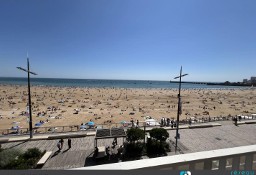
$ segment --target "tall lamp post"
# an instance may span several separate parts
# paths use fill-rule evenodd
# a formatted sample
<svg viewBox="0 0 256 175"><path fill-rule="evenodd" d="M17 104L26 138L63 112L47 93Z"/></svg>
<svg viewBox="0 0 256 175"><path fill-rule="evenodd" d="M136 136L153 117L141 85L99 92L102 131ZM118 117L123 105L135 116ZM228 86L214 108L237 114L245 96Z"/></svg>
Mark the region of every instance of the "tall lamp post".
<svg viewBox="0 0 256 175"><path fill-rule="evenodd" d="M27 69L25 69L21 67L16 67L19 69L28 73L28 97L29 113L29 124L30 138L33 138L32 123L32 114L31 105L31 101L30 86L30 74L37 75L36 73L30 71L29 63L29 59L27 56Z"/></svg>
<svg viewBox="0 0 256 175"><path fill-rule="evenodd" d="M183 77L189 74L183 74L182 76L182 65L180 71L180 76L175 77L174 79L178 79L179 77L179 88L178 101L178 105L177 116L176 131L176 135L175 140L176 138L175 151L176 154L177 150L177 144L178 140L180 137L180 135L178 131L179 129L179 117L182 111L181 106L181 98L180 94L181 88L181 77Z"/></svg>

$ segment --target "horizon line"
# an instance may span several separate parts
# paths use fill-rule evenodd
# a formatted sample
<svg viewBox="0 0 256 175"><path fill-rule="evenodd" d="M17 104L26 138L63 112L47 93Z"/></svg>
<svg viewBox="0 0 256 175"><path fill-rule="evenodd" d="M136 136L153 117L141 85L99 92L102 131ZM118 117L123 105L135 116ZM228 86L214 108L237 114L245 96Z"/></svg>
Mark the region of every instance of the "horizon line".
<svg viewBox="0 0 256 175"><path fill-rule="evenodd" d="M115 80L122 81L158 81L175 82L177 81L167 80L146 80L136 79L138 80L132 79L107 79L101 78L103 79L97 78L92 78L94 79L90 78L54 78L56 77L52 78L54 77L49 78L41 77L30 77L30 79L66 79L81 80L112 80L117 81ZM214 81L180 81L183 82L189 82L193 83L191 82L200 83L223 83L227 81L222 82ZM26 77L0 77L1 78L28 78ZM235 81L238 82L240 81Z"/></svg>

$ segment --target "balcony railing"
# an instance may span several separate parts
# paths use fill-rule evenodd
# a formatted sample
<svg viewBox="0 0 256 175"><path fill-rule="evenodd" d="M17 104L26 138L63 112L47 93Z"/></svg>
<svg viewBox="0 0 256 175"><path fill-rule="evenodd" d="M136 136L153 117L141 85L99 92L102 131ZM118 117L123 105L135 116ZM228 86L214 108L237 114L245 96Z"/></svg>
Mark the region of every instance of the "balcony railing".
<svg viewBox="0 0 256 175"><path fill-rule="evenodd" d="M245 146L223 149L213 150L209 151L199 152L169 156L149 159L145 159L133 161L123 162L111 164L106 164L102 165L85 167L77 168L75 169L84 170L131 170L138 169L145 170L149 169L156 170L222 170L220 171L227 170L245 170L247 171L252 170L256 170L256 145L251 145L249 146Z"/></svg>

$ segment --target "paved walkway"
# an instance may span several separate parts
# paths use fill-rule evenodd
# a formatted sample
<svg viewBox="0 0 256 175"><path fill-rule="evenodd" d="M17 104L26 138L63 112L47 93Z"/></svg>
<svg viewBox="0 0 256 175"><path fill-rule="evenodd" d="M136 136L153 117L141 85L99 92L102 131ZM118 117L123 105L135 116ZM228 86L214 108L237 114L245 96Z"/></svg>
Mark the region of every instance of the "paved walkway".
<svg viewBox="0 0 256 175"><path fill-rule="evenodd" d="M236 126L231 123L226 122L225 124L221 126L205 128L183 129L179 131L181 139L178 141L178 145L181 150L181 153L185 153L201 151L205 151L217 149L235 147L239 146L256 144L256 124L245 124ZM64 139L64 146L62 151L58 154L54 154L57 150L57 144L58 140L46 140L28 141L14 142L2 144L2 148L28 150L26 149L36 147L41 150L52 151L53 153L52 155L45 164L42 169L66 169L91 165L86 160L89 155L93 152L94 148L94 136L85 136L87 137L72 138L72 148L68 151L67 139ZM103 139L98 141L98 146L104 146L112 144L113 139ZM174 135L175 137L176 131L174 130L168 130L170 135L169 139L173 142L175 142ZM120 138L118 140L118 144L122 144L124 139Z"/></svg>
<svg viewBox="0 0 256 175"><path fill-rule="evenodd" d="M179 144L178 145L183 153L189 153L193 152L213 150L217 149L235 147L249 145L256 144L256 124L248 124L240 125L236 126L232 124L227 124L217 127L205 128L185 129L179 131L180 135L180 140L178 140ZM170 140L175 142L174 136L177 134L173 131L168 131Z"/></svg>

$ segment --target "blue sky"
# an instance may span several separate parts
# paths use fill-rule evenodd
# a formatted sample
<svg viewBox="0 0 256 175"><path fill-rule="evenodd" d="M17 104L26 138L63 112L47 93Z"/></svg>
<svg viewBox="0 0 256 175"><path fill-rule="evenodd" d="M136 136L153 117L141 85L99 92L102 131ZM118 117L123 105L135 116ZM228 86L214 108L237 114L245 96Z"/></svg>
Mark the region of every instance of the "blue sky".
<svg viewBox="0 0 256 175"><path fill-rule="evenodd" d="M38 73L37 77L48 78L78 78L101 79L169 80L173 79L179 72L180 67L182 64L184 72L190 74L183 80L190 81L240 81L251 76L256 76L255 68L256 62L256 0L250 0L167 0L33 0L0 0L0 77L25 77L26 75L14 67L19 66L26 67L26 55L28 50L32 70Z"/></svg>

